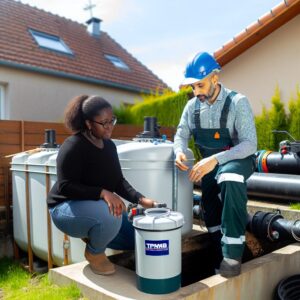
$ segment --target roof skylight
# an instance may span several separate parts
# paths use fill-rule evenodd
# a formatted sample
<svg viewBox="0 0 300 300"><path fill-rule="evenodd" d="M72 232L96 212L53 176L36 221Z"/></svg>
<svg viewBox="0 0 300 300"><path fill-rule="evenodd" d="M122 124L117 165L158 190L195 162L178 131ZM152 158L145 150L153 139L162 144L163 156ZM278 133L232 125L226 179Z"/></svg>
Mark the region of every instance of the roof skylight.
<svg viewBox="0 0 300 300"><path fill-rule="evenodd" d="M36 31L31 29L29 30L32 35L37 43L40 47L55 51L73 55L73 53L71 50L64 42L60 37L41 32Z"/></svg>
<svg viewBox="0 0 300 300"><path fill-rule="evenodd" d="M118 57L113 55L105 54L106 59L108 59L115 67L126 70L129 70L129 68L127 64L125 64L125 62Z"/></svg>

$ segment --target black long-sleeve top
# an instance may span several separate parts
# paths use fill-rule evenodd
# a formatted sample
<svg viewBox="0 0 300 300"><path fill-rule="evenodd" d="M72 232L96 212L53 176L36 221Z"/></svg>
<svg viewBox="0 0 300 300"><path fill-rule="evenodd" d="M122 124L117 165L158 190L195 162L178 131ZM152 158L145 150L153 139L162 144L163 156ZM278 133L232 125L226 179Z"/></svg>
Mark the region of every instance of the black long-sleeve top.
<svg viewBox="0 0 300 300"><path fill-rule="evenodd" d="M48 207L52 207L63 201L70 200L96 200L100 199L100 192L104 189L114 192L130 202L137 203L143 195L136 191L126 180L123 176L115 144L110 140L103 140L104 146L101 150L84 137L80 132L65 140L60 149L57 158L57 181L49 192L47 199Z"/></svg>

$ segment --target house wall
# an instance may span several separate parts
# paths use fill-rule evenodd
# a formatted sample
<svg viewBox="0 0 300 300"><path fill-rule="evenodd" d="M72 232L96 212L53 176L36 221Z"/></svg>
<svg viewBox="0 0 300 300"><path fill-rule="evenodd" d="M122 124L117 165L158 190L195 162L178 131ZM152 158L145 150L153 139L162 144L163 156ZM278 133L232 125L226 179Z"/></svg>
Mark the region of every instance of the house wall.
<svg viewBox="0 0 300 300"><path fill-rule="evenodd" d="M4 67L0 67L0 84L4 89L4 119L19 120L46 121L58 122L63 120L63 115L64 109L70 99L77 95L84 94L99 95L108 100L111 104L116 106L123 102L132 103L136 100L141 99L141 96L137 93L125 91L119 89L107 88L100 85L85 83L79 81L51 76Z"/></svg>
<svg viewBox="0 0 300 300"><path fill-rule="evenodd" d="M253 46L229 63L224 66L223 70L220 74L220 81L224 83L226 87L236 90L248 96L255 114L260 114L262 110L262 105L265 104L269 109L271 102L271 98L274 94L277 84L281 92L282 100L287 104L292 94L295 98L297 86L300 82L300 15L299 15Z"/></svg>

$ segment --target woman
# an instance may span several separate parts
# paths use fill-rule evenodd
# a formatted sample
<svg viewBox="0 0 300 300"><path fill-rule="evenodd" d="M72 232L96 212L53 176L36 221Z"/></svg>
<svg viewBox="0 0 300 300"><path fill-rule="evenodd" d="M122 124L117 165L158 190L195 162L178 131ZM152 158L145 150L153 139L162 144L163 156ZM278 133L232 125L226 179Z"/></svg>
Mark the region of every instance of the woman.
<svg viewBox="0 0 300 300"><path fill-rule="evenodd" d="M84 239L87 243L85 251L85 256L93 272L97 274L106 275L115 273L115 266L109 261L104 252L107 247L114 249L127 250L134 248L134 231L127 219L126 208L120 196L131 202L140 204L146 208L154 207L155 202L145 197L134 189L123 177L115 145L111 140L112 130L117 121L113 114L112 107L107 101L98 96L81 95L74 98L67 107L65 113L65 125L74 133L62 145L59 151L57 159L57 181L52 188L47 199L49 210L54 223L59 229L70 236Z"/></svg>

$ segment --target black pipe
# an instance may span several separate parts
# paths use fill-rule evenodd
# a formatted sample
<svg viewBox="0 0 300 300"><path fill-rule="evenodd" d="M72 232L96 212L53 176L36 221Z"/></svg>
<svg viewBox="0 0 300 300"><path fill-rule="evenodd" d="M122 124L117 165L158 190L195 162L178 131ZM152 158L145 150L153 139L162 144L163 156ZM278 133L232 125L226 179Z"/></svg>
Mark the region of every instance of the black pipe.
<svg viewBox="0 0 300 300"><path fill-rule="evenodd" d="M300 141L296 141L292 142L288 141L282 141L279 145L279 152L268 151L264 150L259 151L256 153L257 161L257 167L256 171L260 172L269 173L294 174L300 175Z"/></svg>
<svg viewBox="0 0 300 300"><path fill-rule="evenodd" d="M56 148L59 146L56 143L56 131L52 129L45 129L45 142L40 146L43 148Z"/></svg>
<svg viewBox="0 0 300 300"><path fill-rule="evenodd" d="M285 278L278 283L276 290L276 300L299 300L300 298L300 274L296 274L287 278Z"/></svg>
<svg viewBox="0 0 300 300"><path fill-rule="evenodd" d="M284 155L278 152L272 152L267 155L266 162L266 166L269 173L293 174L297 174L300 175L300 160L299 156L295 153L290 153L284 154Z"/></svg>
<svg viewBox="0 0 300 300"><path fill-rule="evenodd" d="M160 138L161 136L159 130L160 126L157 123L157 118L155 117L144 117L144 131L136 136L139 138Z"/></svg>
<svg viewBox="0 0 300 300"><path fill-rule="evenodd" d="M258 238L263 240L276 241L295 241L300 242L300 220L293 221L285 220L279 212L275 213L265 212L259 211L252 215L248 215L248 219L247 230L252 233Z"/></svg>
<svg viewBox="0 0 300 300"><path fill-rule="evenodd" d="M296 175L264 173L259 173L255 172L247 181L247 190L248 196L274 199L283 200L296 201L300 201L300 176Z"/></svg>

